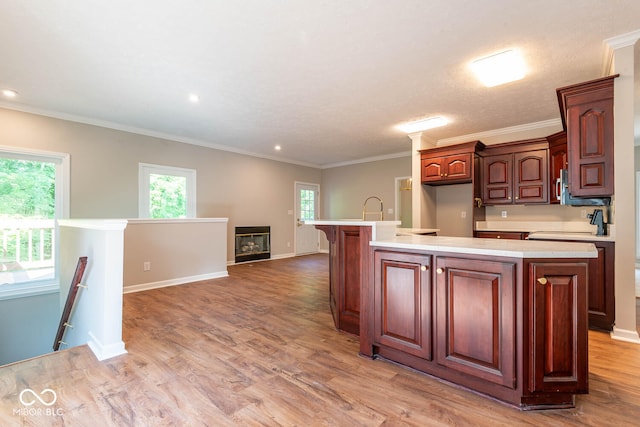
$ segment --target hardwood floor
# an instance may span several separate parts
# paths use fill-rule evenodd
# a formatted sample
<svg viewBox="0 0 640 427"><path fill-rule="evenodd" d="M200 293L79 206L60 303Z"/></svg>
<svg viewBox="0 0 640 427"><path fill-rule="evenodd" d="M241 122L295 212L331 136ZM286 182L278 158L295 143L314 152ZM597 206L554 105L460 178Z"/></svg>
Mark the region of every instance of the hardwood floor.
<svg viewBox="0 0 640 427"><path fill-rule="evenodd" d="M85 345L0 368L0 426L218 426L235 425L258 426L397 426L623 426L638 425L640 414L640 346L611 340L607 334L590 331L590 394L577 396L575 409L525 412L391 363L359 357L357 339L334 330L328 307L328 257L323 254L228 267L231 277L125 295L123 332L128 354L99 363ZM50 388L58 399L49 407L37 402L28 408L20 403L20 393L28 387L38 393ZM41 394L44 401L51 403L52 391ZM32 394L25 394L25 401L36 401Z"/></svg>

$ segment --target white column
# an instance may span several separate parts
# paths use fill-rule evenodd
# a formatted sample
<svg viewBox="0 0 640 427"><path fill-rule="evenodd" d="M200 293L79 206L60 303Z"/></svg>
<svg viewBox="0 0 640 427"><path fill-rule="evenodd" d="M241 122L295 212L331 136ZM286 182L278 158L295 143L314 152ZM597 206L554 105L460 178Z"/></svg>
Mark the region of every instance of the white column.
<svg viewBox="0 0 640 427"><path fill-rule="evenodd" d="M429 191L424 188L421 183L421 163L419 150L436 147L436 141L428 137L422 131L407 135L412 139L412 223L414 228L432 228L436 225L426 220L430 216L429 207L433 205L433 202L429 196ZM435 219L435 214L432 215Z"/></svg>
<svg viewBox="0 0 640 427"><path fill-rule="evenodd" d="M634 153L634 45L640 37L640 31L604 41L613 51L612 73L621 74L614 82L614 183L615 187L614 208L614 220L616 232L615 243L615 301L616 305L615 324L611 337L619 340L640 343L640 339L636 327L635 272L635 245L636 227L635 222Z"/></svg>

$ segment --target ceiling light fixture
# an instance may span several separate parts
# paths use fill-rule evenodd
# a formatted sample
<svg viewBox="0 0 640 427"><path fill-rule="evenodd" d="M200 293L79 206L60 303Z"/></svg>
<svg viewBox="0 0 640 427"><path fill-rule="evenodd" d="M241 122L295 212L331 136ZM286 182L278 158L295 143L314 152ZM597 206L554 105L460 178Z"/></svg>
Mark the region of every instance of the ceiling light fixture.
<svg viewBox="0 0 640 427"><path fill-rule="evenodd" d="M3 89L2 91L2 95L8 98L13 98L17 97L18 94L17 91L9 89Z"/></svg>
<svg viewBox="0 0 640 427"><path fill-rule="evenodd" d="M281 150L281 146L280 145L277 145L273 148L277 151L280 151Z"/></svg>
<svg viewBox="0 0 640 427"><path fill-rule="evenodd" d="M486 87L492 87L521 79L526 75L526 67L523 58L517 51L512 50L508 50L471 62L471 68L477 77Z"/></svg>
<svg viewBox="0 0 640 427"><path fill-rule="evenodd" d="M190 94L189 95L189 101L193 103L198 103L200 98L199 97L197 94L192 93Z"/></svg>
<svg viewBox="0 0 640 427"><path fill-rule="evenodd" d="M450 122L445 118L440 116L435 116L406 123L398 125L397 128L406 133L409 134L443 126Z"/></svg>

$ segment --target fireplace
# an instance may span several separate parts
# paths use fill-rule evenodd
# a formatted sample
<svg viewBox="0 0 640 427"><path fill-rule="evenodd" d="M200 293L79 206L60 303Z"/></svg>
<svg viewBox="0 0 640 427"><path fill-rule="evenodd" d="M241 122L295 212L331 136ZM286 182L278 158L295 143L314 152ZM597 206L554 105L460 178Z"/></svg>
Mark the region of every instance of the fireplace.
<svg viewBox="0 0 640 427"><path fill-rule="evenodd" d="M235 227L235 263L265 259L270 259L270 226L253 226L249 227Z"/></svg>

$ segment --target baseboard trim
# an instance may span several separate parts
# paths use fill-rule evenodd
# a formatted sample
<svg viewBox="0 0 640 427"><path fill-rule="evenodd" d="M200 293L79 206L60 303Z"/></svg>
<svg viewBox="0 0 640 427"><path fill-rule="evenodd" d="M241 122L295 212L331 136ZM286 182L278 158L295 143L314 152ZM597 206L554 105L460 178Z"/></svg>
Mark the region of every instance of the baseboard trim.
<svg viewBox="0 0 640 427"><path fill-rule="evenodd" d="M308 253L298 255L294 253L289 253L274 255L270 258L264 259L259 260L247 261L241 263L237 263L233 260L227 261L227 266L231 266L231 265L251 263L268 261L272 260L288 258L292 258L298 256L312 255L314 252ZM328 250L320 250L315 253L328 253Z"/></svg>
<svg viewBox="0 0 640 427"><path fill-rule="evenodd" d="M154 289L185 284L199 281L215 279L224 277L228 277L228 272L225 268L223 271L198 275L184 277L173 279L127 286L124 286L123 293L127 294L128 293L139 292Z"/></svg>
<svg viewBox="0 0 640 427"><path fill-rule="evenodd" d="M640 336L636 330L625 330L614 327L613 331L610 334L611 338L616 340L633 343L640 344Z"/></svg>
<svg viewBox="0 0 640 427"><path fill-rule="evenodd" d="M125 348L125 343L121 341L107 345L105 345L98 340L92 333L93 332L88 332L89 339L87 343L88 347L90 348L98 360L101 361L124 354L128 354Z"/></svg>

